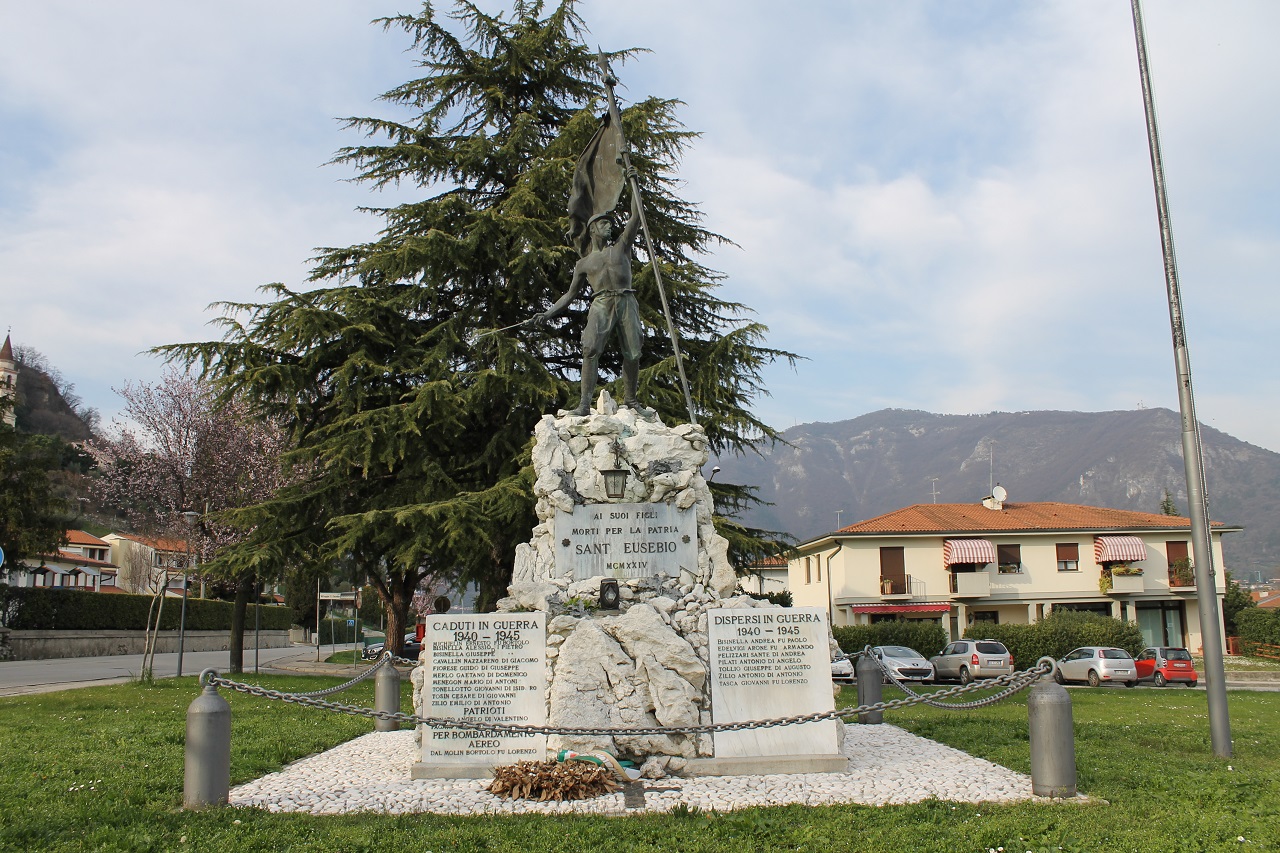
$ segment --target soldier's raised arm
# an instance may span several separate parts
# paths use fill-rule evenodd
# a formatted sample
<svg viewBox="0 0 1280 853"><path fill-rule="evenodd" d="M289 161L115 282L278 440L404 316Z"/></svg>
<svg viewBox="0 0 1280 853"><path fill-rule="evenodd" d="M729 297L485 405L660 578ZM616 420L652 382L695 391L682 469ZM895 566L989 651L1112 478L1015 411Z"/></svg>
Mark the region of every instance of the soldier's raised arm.
<svg viewBox="0 0 1280 853"><path fill-rule="evenodd" d="M631 214L624 226L618 241L620 245L630 246L634 240L639 230L641 222L640 209L640 196L638 191L637 174L635 168L631 167L627 173L627 177L632 180L631 203Z"/></svg>

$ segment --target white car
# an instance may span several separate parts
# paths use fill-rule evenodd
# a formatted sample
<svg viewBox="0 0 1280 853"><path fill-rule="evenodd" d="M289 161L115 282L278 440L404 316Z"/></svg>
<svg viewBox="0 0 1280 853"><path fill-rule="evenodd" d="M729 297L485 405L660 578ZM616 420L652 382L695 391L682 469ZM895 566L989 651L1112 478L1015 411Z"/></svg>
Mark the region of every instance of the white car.
<svg viewBox="0 0 1280 853"><path fill-rule="evenodd" d="M846 654L841 652L831 661L831 675L833 682L849 684L853 683L855 679L854 667L852 662Z"/></svg>

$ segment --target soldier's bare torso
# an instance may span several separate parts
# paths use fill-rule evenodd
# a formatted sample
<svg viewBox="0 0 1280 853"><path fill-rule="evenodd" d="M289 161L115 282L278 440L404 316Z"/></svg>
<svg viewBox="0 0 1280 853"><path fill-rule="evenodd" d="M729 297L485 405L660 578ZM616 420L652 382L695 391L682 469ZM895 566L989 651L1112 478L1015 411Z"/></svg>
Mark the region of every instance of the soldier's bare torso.
<svg viewBox="0 0 1280 853"><path fill-rule="evenodd" d="M632 289L631 254L628 247L618 243L614 243L592 252L577 262L574 272L583 274L596 294L608 291L627 291Z"/></svg>

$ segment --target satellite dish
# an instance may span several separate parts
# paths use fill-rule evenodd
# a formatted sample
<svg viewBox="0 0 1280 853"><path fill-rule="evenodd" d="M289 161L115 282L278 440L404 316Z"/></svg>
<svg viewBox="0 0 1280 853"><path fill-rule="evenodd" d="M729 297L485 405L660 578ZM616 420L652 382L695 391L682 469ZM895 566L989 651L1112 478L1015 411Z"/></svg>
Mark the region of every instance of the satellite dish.
<svg viewBox="0 0 1280 853"><path fill-rule="evenodd" d="M1003 502L1007 499L1007 491L1001 485L996 485L992 492L992 496L996 501Z"/></svg>

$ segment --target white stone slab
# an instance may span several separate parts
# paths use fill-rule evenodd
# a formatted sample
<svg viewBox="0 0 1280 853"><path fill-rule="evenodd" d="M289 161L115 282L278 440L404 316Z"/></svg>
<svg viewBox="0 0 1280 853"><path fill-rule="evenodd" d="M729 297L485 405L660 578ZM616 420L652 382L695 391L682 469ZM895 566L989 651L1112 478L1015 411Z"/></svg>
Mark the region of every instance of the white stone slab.
<svg viewBox="0 0 1280 853"><path fill-rule="evenodd" d="M525 613L436 615L428 618L424 643L423 663L428 716L526 725L546 724L546 612ZM546 750L546 735L502 735L464 730L424 727L421 752L422 765L414 769L415 778L444 775L476 775L474 770L528 760L543 760Z"/></svg>
<svg viewBox="0 0 1280 853"><path fill-rule="evenodd" d="M680 510L673 503L617 503L576 505L571 513L556 512L555 519L556 562L559 573L571 565L575 581L602 576L622 579L650 577L660 572L679 577L680 568L696 573L698 559L696 514L692 509Z"/></svg>
<svg viewBox="0 0 1280 853"><path fill-rule="evenodd" d="M713 722L720 723L770 719L833 710L826 611L813 607L759 609L714 609L707 611L711 661ZM731 732L718 732L714 736L716 758L779 755L821 755L837 753L837 720Z"/></svg>

